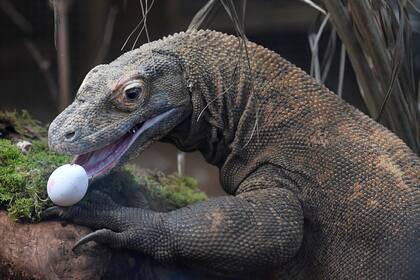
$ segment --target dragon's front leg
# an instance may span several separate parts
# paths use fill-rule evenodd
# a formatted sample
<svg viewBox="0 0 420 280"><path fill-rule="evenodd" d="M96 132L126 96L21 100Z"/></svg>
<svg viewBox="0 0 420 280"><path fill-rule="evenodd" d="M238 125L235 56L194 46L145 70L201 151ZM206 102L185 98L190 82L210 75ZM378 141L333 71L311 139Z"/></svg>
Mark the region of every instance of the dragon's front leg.
<svg viewBox="0 0 420 280"><path fill-rule="evenodd" d="M268 270L285 262L295 255L301 244L303 233L303 216L300 203L292 192L279 186L274 187L272 182L267 182L267 188L262 188L262 181L258 178L257 188L250 188L234 196L227 196L214 198L166 213L137 208L119 206L106 194L95 191L95 198L83 201L69 208L53 207L45 211L45 218L57 217L93 228L97 230L81 239L76 246L92 241L103 243L116 248L126 248L140 251L161 261L182 263L201 267L211 271L225 274L237 274L253 271ZM243 183L252 186L254 177Z"/></svg>

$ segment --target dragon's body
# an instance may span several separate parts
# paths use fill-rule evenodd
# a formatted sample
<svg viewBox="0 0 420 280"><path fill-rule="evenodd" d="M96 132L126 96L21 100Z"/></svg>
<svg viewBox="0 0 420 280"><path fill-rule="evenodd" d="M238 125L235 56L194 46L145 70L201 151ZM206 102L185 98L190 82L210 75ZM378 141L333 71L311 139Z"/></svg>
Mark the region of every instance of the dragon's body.
<svg viewBox="0 0 420 280"><path fill-rule="evenodd" d="M278 279L414 279L420 268L420 160L400 139L318 83L300 69L273 52L253 43L247 43L247 48L241 48L242 41L235 37L212 31L190 31L162 39L125 54L110 64L97 67L88 74L74 102L50 126L50 146L57 151L80 155L75 160L86 167L92 176L106 172L116 164L132 157L156 140L171 142L184 151L201 150L207 161L220 167L221 185L230 196L216 198L168 213L159 213L136 208L124 208L117 205L88 208L77 205L67 210L55 208L51 211L76 222L103 229L89 235L83 242L94 240L141 251L163 261L172 261L196 265L224 275L243 275L248 272L268 273ZM98 165L98 161L105 162L104 166Z"/></svg>

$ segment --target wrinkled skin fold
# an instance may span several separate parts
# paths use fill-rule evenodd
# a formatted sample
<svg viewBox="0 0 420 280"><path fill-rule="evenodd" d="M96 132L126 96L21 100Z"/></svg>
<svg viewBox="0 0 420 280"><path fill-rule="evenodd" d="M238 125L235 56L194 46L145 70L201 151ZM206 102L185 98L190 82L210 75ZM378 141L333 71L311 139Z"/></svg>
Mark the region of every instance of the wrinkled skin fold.
<svg viewBox="0 0 420 280"><path fill-rule="evenodd" d="M45 212L45 218L56 217L91 227L96 230L79 241L76 246L92 241L103 243L115 248L127 248L140 251L162 262L174 262L196 267L224 276L290 279L416 279L420 261L420 160L400 139L319 84L304 72L275 53L253 43L247 43L248 52L242 51L238 38L213 31L189 31L158 40L123 55L108 65L99 65L89 72L80 88L75 101L53 121L49 131L49 145L55 151L76 155L82 165L88 161L92 178L98 177L137 155L155 141L171 142L183 151L199 150L208 162L219 167L221 184L227 195L165 213L138 208L122 206L105 196L99 196L97 201L83 201L69 208L54 207Z"/></svg>

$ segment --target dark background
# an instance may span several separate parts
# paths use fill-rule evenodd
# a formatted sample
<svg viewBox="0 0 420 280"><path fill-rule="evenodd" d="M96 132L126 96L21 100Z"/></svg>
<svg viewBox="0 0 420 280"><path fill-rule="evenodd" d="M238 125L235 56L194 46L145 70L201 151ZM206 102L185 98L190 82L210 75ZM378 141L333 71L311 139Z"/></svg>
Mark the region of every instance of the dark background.
<svg viewBox="0 0 420 280"><path fill-rule="evenodd" d="M46 0L0 0L0 110L26 109L36 118L46 123L50 122L60 111L57 104L57 97L50 91L44 73L39 67L49 67L48 71L53 80L57 81L57 55L54 38L54 11L50 2ZM118 1L104 0L73 0L69 8L68 20L69 24L70 90L73 96L87 72L98 63L108 63L132 47L133 40L121 51L124 42L142 17L139 1L135 0ZM297 0L250 0L247 5L246 32L249 39L276 51L286 58L307 71L310 69L311 55L308 42L308 33L316 18L318 11ZM206 0L156 0L146 20L151 40L157 39L165 35L185 30L196 12L205 4ZM196 177L205 191L212 195L221 195L217 169L207 164L199 153L187 154L186 167L186 174ZM139 166L169 172L176 172L176 149L168 144L157 143L139 157L136 162ZM357 93L357 85L350 67L346 67L344 98L363 110L362 103ZM221 9L208 28L233 34L233 28L226 14ZM337 88L338 58L333 61L333 68L326 84L333 90ZM111 31L106 28L114 11L116 14L109 46L104 46L104 34ZM8 10L7 4L12 4L16 10L26 21L26 31L16 23L16 16ZM28 49L28 41L38 49L42 58L42 63L35 61L33 52ZM147 42L144 32L136 46ZM321 40L321 48L326 45L327 36Z"/></svg>

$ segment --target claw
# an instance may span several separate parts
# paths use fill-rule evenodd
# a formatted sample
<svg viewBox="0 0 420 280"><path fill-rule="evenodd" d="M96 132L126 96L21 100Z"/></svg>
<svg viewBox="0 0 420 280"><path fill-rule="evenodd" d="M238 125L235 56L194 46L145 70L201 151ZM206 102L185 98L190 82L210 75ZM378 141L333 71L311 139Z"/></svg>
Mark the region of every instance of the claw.
<svg viewBox="0 0 420 280"><path fill-rule="evenodd" d="M78 240L74 245L72 249L72 251L75 251L78 247L91 241L95 240L95 239L98 235L97 231L90 233Z"/></svg>
<svg viewBox="0 0 420 280"><path fill-rule="evenodd" d="M78 241L75 243L72 249L74 251L80 246L87 243L91 241L95 241L99 243L101 243L106 240L106 238L112 231L108 229L101 229L90 233L83 237Z"/></svg>
<svg viewBox="0 0 420 280"><path fill-rule="evenodd" d="M41 219L43 220L47 220L57 218L59 218L63 216L64 212L62 208L57 206L53 206L48 208L41 213Z"/></svg>

